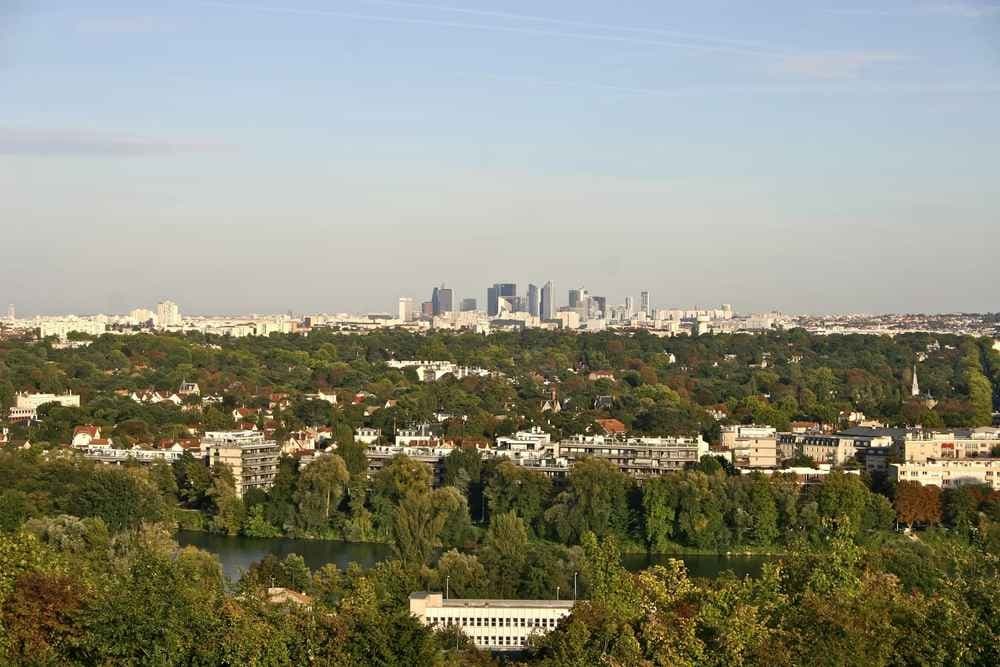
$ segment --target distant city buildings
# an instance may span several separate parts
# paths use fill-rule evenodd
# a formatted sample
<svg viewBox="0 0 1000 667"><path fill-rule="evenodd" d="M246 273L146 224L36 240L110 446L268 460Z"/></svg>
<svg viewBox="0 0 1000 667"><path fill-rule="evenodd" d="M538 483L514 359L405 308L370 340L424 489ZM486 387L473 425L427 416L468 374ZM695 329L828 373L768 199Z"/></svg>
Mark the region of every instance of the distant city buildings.
<svg viewBox="0 0 1000 667"><path fill-rule="evenodd" d="M554 294L554 289L552 281L548 281L541 287L539 306L539 317L543 320L552 320L555 312L555 308L553 300Z"/></svg>
<svg viewBox="0 0 1000 667"><path fill-rule="evenodd" d="M527 295L527 312L534 317L539 317L539 310L540 306L539 301L539 288L533 284L529 284Z"/></svg>
<svg viewBox="0 0 1000 667"><path fill-rule="evenodd" d="M178 305L171 301L167 300L158 303L156 307L156 316L157 320L156 324L158 328L164 329L181 326L182 322L180 311Z"/></svg>
<svg viewBox="0 0 1000 667"><path fill-rule="evenodd" d="M402 322L408 322L414 319L415 314L414 307L414 299L407 297L400 297L398 301L398 306L397 317Z"/></svg>
<svg viewBox="0 0 1000 667"><path fill-rule="evenodd" d="M640 302L639 306L640 312L646 316L651 316L652 312L651 302L650 297L650 291L642 291L640 294Z"/></svg>
<svg viewBox="0 0 1000 667"><path fill-rule="evenodd" d="M487 314L492 317L499 316L503 308L508 312L514 312L514 307L517 296L517 288L516 284L510 283L497 283L487 289Z"/></svg>
<svg viewBox="0 0 1000 667"><path fill-rule="evenodd" d="M454 311L454 299L453 290L442 285L439 287L435 287L432 294L432 298L431 302L432 306L431 311L433 316L439 316Z"/></svg>
<svg viewBox="0 0 1000 667"><path fill-rule="evenodd" d="M473 298L463 298L461 302L460 308L461 312L472 312L477 311L478 307L477 299Z"/></svg>

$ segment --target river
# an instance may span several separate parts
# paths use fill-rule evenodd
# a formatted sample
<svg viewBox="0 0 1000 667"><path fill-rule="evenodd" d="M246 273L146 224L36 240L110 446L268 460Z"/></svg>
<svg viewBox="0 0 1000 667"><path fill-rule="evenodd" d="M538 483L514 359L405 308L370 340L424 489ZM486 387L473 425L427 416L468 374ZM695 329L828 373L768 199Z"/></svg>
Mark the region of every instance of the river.
<svg viewBox="0 0 1000 667"><path fill-rule="evenodd" d="M316 570L328 563L333 563L343 570L353 561L366 568L391 557L391 548L384 544L281 538L270 539L227 536L197 531L178 531L177 540L181 546L195 546L217 556L227 577L234 581L254 563L271 553L280 558L292 553L300 554L311 569ZM624 567L636 571L671 558L683 560L691 577L715 578L729 569L739 577L759 575L763 566L771 557L759 556L681 555L677 556L630 554L623 557Z"/></svg>

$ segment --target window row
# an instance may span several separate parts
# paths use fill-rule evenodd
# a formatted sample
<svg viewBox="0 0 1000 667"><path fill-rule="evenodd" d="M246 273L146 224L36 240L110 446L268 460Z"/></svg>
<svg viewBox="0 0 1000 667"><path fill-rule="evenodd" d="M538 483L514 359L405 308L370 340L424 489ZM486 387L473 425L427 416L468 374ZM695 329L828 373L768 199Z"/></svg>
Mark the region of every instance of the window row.
<svg viewBox="0 0 1000 667"><path fill-rule="evenodd" d="M558 620L554 618L543 618L505 617L501 618L493 617L429 617L430 624L446 626L457 625L464 627L510 627L533 628L544 628L548 629L555 628Z"/></svg>

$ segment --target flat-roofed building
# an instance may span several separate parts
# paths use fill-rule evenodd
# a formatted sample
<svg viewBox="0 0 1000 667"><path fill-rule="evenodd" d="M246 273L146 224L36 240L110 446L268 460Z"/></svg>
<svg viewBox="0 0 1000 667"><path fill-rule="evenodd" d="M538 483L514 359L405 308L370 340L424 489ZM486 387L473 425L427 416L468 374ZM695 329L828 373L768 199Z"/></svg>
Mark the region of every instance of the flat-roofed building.
<svg viewBox="0 0 1000 667"><path fill-rule="evenodd" d="M930 459L920 462L907 462L890 465L892 478L898 482L907 481L917 482L922 485L931 485L946 489L966 485L987 485L995 491L1000 491L1000 458L970 458L968 459Z"/></svg>
<svg viewBox="0 0 1000 667"><path fill-rule="evenodd" d="M769 426L747 425L722 426L720 443L723 449L731 451L734 465L745 468L774 468L778 463L776 429Z"/></svg>
<svg viewBox="0 0 1000 667"><path fill-rule="evenodd" d="M855 459L856 449L855 439L851 437L810 433L779 433L778 438L778 450L782 459L793 458L798 455L808 456L818 463L826 463L841 466Z"/></svg>
<svg viewBox="0 0 1000 667"><path fill-rule="evenodd" d="M511 600L489 599L446 599L442 593L417 592L410 595L409 601L411 614L424 624L434 628L458 627L478 648L494 651L510 651L523 650L528 644L529 636L546 634L556 627L562 619L568 616L574 605L573 600Z"/></svg>
<svg viewBox="0 0 1000 667"><path fill-rule="evenodd" d="M597 435L593 436L580 435L556 443L553 447L555 456L573 461L588 457L604 459L618 466L621 471L636 478L656 477L666 473L683 469L689 464L697 464L704 455L709 454L709 445L699 435L694 437L652 437L614 438Z"/></svg>
<svg viewBox="0 0 1000 667"><path fill-rule="evenodd" d="M900 447L903 460L907 462L921 462L930 459L959 459L990 456L993 448L1000 445L1000 428L992 427L981 427L972 429L958 429L946 431L915 430L906 432L902 437Z"/></svg>
<svg viewBox="0 0 1000 667"><path fill-rule="evenodd" d="M281 447L274 441L265 440L262 433L255 431L225 431L223 432L207 432L202 442L202 449L206 454L210 466L214 467L220 463L228 465L233 473L237 496L241 497L252 488L267 490L272 486L277 473Z"/></svg>
<svg viewBox="0 0 1000 667"><path fill-rule="evenodd" d="M37 419L37 409L43 405L51 403L56 403L64 407L80 407L80 396L75 394L29 393L18 393L15 397L15 405L10 407L8 418L11 422L17 422L32 421Z"/></svg>
<svg viewBox="0 0 1000 667"><path fill-rule="evenodd" d="M354 437L355 441L367 445L376 444L380 439L382 434L381 429L366 427L359 427L356 431Z"/></svg>

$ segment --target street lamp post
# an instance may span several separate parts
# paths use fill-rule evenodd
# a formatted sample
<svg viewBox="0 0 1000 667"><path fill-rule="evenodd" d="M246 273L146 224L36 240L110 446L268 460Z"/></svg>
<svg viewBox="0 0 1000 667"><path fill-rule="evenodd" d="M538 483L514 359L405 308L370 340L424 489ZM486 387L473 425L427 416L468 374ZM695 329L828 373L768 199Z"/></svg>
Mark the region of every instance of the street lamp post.
<svg viewBox="0 0 1000 667"><path fill-rule="evenodd" d="M577 599L577 582L578 572L574 572L573 584L574 596L574 601L578 600Z"/></svg>
<svg viewBox="0 0 1000 667"><path fill-rule="evenodd" d="M450 597L450 575L446 577L446 600L451 598Z"/></svg>
<svg viewBox="0 0 1000 667"><path fill-rule="evenodd" d="M556 589L556 600L558 601L559 599L560 587L557 586Z"/></svg>

